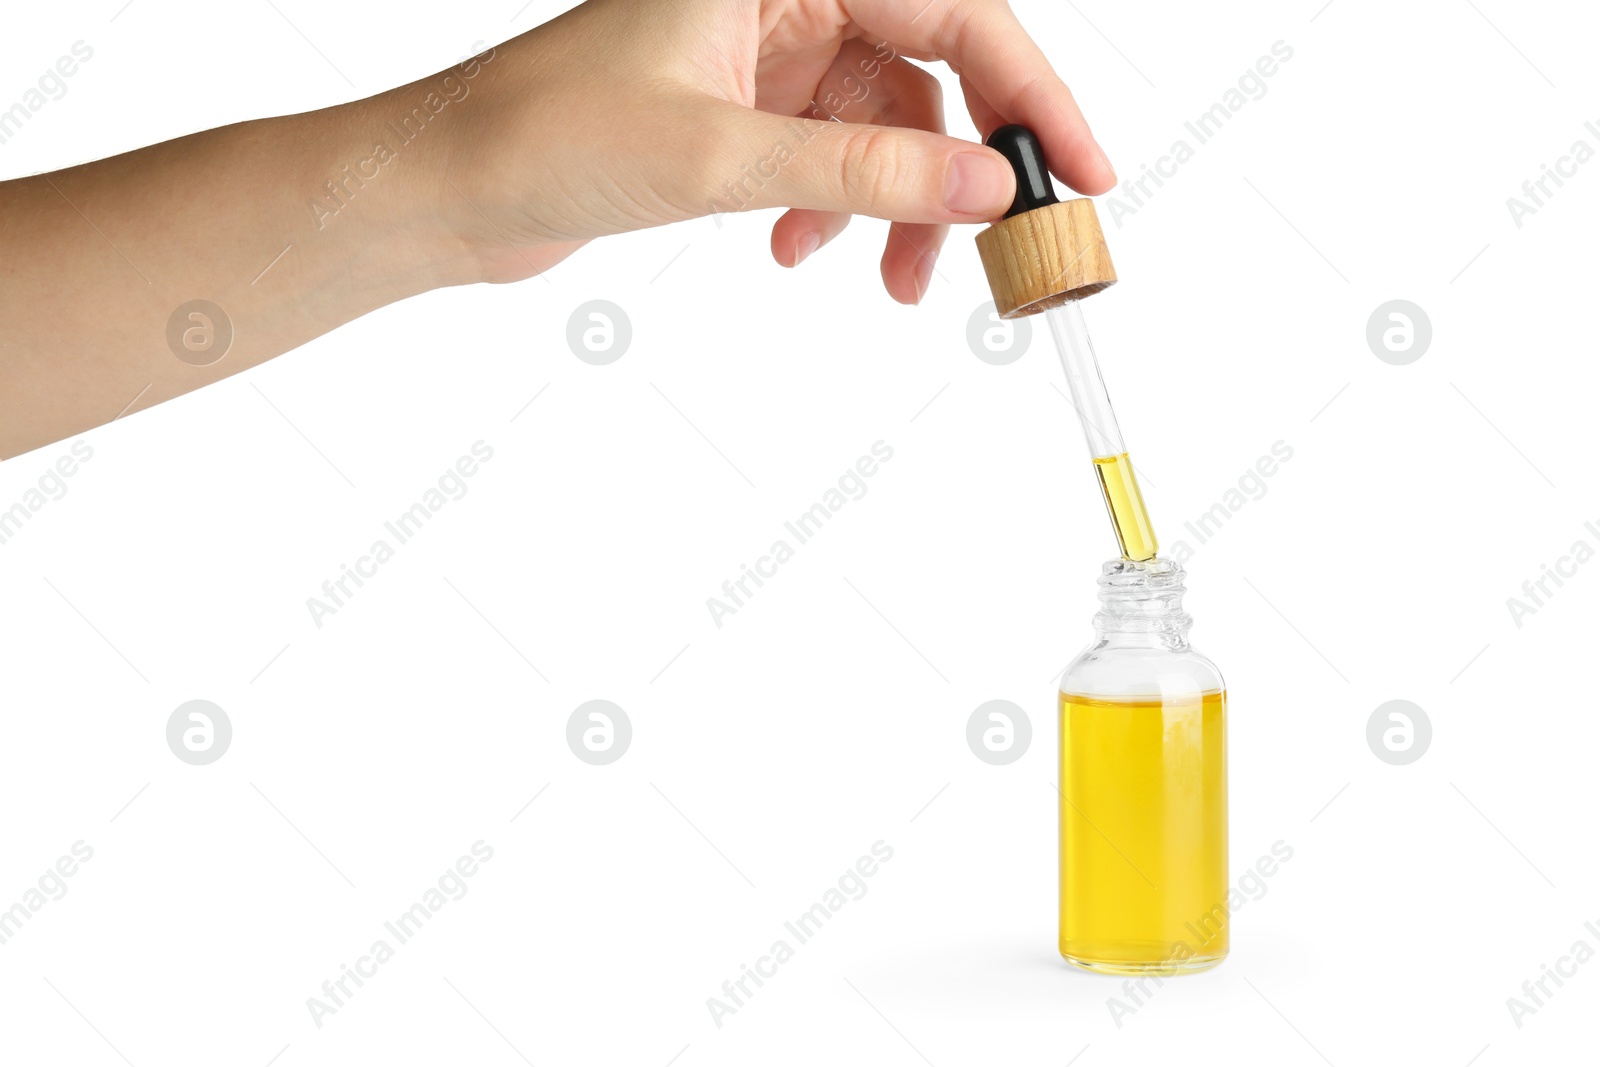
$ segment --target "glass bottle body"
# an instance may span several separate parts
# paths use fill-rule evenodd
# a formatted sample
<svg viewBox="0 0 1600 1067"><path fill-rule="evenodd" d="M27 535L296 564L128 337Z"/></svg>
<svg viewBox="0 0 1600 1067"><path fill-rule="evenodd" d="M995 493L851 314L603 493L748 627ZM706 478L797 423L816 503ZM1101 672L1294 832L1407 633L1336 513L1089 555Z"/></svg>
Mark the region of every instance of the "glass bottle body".
<svg viewBox="0 0 1600 1067"><path fill-rule="evenodd" d="M1187 642L1190 619L1181 608L1183 570L1169 560L1157 559L1141 563L1119 560L1105 564L1100 580L1101 613L1095 617L1096 639L1064 672L1061 683L1058 746L1060 782L1060 952L1070 963L1092 970L1120 974L1172 974L1207 969L1221 962L1228 950L1226 691L1219 670Z"/></svg>

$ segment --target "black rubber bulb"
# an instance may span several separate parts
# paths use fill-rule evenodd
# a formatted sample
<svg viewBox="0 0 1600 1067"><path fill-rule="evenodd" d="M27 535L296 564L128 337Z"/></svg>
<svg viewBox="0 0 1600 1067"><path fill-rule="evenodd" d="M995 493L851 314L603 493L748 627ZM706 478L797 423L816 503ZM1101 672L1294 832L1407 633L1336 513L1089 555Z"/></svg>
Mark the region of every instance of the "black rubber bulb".
<svg viewBox="0 0 1600 1067"><path fill-rule="evenodd" d="M1017 124L1009 124L996 129L985 141L985 145L1001 153L1011 165L1016 177L1016 193L1014 201L1004 217L1008 218L1027 211L1058 203L1041 143L1031 129Z"/></svg>

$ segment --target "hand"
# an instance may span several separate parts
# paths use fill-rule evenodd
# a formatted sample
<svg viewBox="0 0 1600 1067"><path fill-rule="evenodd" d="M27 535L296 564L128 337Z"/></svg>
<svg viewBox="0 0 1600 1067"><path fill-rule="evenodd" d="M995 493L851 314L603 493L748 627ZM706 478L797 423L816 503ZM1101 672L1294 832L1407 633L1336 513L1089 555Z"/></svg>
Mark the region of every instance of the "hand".
<svg viewBox="0 0 1600 1067"><path fill-rule="evenodd" d="M26 264L0 279L0 457L14 455L149 407L272 358L379 307L441 286L524 278L547 269L592 238L736 209L789 207L773 228L772 252L791 267L841 231L853 213L893 220L881 267L887 290L902 303L921 300L950 222L984 222L1002 215L1014 195L1014 177L997 152L944 135L938 84L904 57L946 61L961 73L968 110L984 135L1005 122L1026 123L1040 135L1055 172L1080 193L1104 192L1115 178L1070 95L1002 0L591 0L546 25L430 78L339 107L222 127L68 169L0 183L0 264ZM199 360L173 345L183 306L199 296L222 311L230 342Z"/></svg>
<svg viewBox="0 0 1600 1067"><path fill-rule="evenodd" d="M771 253L784 266L795 266L844 229L853 213L893 220L880 268L889 295L906 304L921 300L950 223L982 223L1001 216L1014 196L1014 178L1001 156L979 145L946 136L939 83L905 58L945 61L959 73L968 110L982 135L1009 121L1034 127L1058 176L1083 194L1104 192L1115 176L1068 90L1002 0L826 0L591 0L483 56L470 98L452 118L445 214L489 281L513 281L545 269L591 238L723 212L775 206L791 208L773 225Z"/></svg>

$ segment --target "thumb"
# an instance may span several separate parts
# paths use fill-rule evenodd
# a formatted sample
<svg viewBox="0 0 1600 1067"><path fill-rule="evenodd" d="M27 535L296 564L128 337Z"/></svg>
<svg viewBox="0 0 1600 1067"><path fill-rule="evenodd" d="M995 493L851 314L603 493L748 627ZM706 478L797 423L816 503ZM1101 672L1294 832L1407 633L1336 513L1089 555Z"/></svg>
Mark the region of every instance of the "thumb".
<svg viewBox="0 0 1600 1067"><path fill-rule="evenodd" d="M748 110L738 143L768 146L762 162L744 170L762 181L746 207L778 206L864 215L906 223L975 223L999 218L1010 206L1015 194L1015 177L1002 155L979 144L922 130L783 117Z"/></svg>

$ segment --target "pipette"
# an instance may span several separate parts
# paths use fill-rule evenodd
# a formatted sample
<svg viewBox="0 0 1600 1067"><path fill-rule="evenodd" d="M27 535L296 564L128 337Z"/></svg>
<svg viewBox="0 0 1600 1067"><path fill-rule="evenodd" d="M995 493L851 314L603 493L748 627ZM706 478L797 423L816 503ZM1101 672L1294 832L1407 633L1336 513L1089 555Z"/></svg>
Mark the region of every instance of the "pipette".
<svg viewBox="0 0 1600 1067"><path fill-rule="evenodd" d="M977 241L999 315L1007 319L1042 313L1049 324L1067 379L1073 405L1078 412L1101 491L1124 558L1136 561L1153 559L1159 547L1106 390L1080 308L1081 300L1115 283L1116 276L1092 200L1083 198L1060 203L1055 193L1039 140L1026 126L1006 125L993 132L985 143L1008 159L1017 177L1016 199L1003 219L978 235Z"/></svg>

